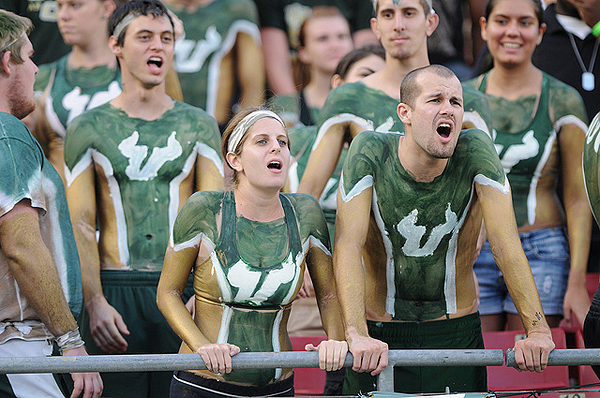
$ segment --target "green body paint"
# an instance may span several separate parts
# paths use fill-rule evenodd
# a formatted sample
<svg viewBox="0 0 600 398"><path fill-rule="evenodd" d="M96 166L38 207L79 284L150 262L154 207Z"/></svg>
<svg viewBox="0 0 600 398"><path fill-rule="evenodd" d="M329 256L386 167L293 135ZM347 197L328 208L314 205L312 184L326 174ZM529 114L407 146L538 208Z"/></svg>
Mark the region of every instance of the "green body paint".
<svg viewBox="0 0 600 398"><path fill-rule="evenodd" d="M204 239L207 247L213 247L210 257L195 268L195 289L197 297L201 300L221 307L223 313L217 342L227 342L239 346L242 351L280 352L283 339L288 339L287 333L279 334L286 326L282 325L283 311L291 304L302 284L305 258L309 239L313 238L324 251L329 254L329 246L327 228L317 202L309 195L291 194L279 195L285 214L284 218L264 223L249 220L236 216L233 192L198 192L190 198L179 213L173 229L173 240L176 250L198 244ZM227 381L263 385L278 379L281 370L262 369L258 370L236 370L224 376ZM220 217L219 230L215 227Z"/></svg>
<svg viewBox="0 0 600 398"><path fill-rule="evenodd" d="M579 123L585 132L585 126L583 120L587 120L583 103L577 92L570 87L549 76L544 73L541 96L538 104L535 96L526 97L515 101L510 101L497 96L488 95L489 104L493 114L494 128L492 135L503 166L510 182L517 225L521 227L527 224L534 224L536 216L536 190L540 178L551 178L556 182L560 172L560 156L551 156L553 151L557 153L559 144L557 133L564 123ZM487 78L486 74L479 84L475 78L467 83L485 93Z"/></svg>
<svg viewBox="0 0 600 398"><path fill-rule="evenodd" d="M394 320L415 321L435 319L456 311L455 261L458 242L462 226L473 199L475 181L505 190L505 176L491 141L484 132L477 130L466 130L461 132L456 149L442 174L429 183L417 182L404 168L398 159L398 146L400 135L363 132L353 140L343 171L342 199L348 201L365 189L373 187L373 213L384 241L387 257L386 271L387 287L386 311Z"/></svg>
<svg viewBox="0 0 600 398"><path fill-rule="evenodd" d="M112 69L105 66L99 66L92 68L85 68L67 69L67 55L53 63L40 66L39 72L36 76L35 91L44 91L50 80L52 71L56 70L50 93L45 105L45 117L54 131L64 138L67 126L73 119L84 112L107 102L117 97L121 92L121 76L118 68Z"/></svg>
<svg viewBox="0 0 600 398"><path fill-rule="evenodd" d="M221 71L221 61L232 49L236 42L238 34L245 33L260 44L260 35L258 27L258 17L255 5L250 0L217 0L205 6L199 6L195 11L191 12L173 7L169 7L181 19L185 27L185 35L177 41L175 51L174 66L179 78L185 102L192 105L206 110L209 114L214 115ZM235 75L230 77L235 80Z"/></svg>
<svg viewBox="0 0 600 398"><path fill-rule="evenodd" d="M600 113L595 116L591 123L587 133L583 156L583 169L587 194L596 222L600 224Z"/></svg>
<svg viewBox="0 0 600 398"><path fill-rule="evenodd" d="M202 110L177 101L174 107L163 114L160 119L149 121L130 117L121 110L106 104L87 112L69 125L65 144L66 180L70 185L81 172L88 168L93 162L101 168L102 177L107 179L111 203L102 203L100 213L114 217L115 231L109 231L118 236L118 250L121 263L134 269L157 271L161 269L172 225L175 219L181 198L179 190L182 181L193 173L198 155L208 158L222 171L220 156L220 139L216 122ZM110 232L101 230L100 237L102 244L102 234Z"/></svg>

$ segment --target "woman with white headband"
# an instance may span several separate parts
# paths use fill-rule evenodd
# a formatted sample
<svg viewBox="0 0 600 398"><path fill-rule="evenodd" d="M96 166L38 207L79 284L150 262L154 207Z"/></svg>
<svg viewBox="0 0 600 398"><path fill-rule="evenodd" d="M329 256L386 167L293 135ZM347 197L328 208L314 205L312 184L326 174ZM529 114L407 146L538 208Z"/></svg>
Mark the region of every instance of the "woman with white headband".
<svg viewBox="0 0 600 398"><path fill-rule="evenodd" d="M249 108L238 113L229 124L223 136L222 153L233 173L233 190L213 192L201 191L193 195L182 208L175 222L157 293L159 308L176 333L184 340L179 353L199 353L209 370L175 371L171 386L171 396L282 396L294 396L292 369L232 369L231 357L241 351L274 352L293 350L286 329L292 302L301 288L304 270L308 267L313 280L325 329L330 339L315 347L309 345L306 349L319 350L320 368L334 371L342 367L347 351L343 330L335 289L327 227L317 201L309 195L279 193L285 182L290 161L289 139L282 120L272 111L261 108ZM191 271L194 277L195 311L192 317L180 298Z"/></svg>

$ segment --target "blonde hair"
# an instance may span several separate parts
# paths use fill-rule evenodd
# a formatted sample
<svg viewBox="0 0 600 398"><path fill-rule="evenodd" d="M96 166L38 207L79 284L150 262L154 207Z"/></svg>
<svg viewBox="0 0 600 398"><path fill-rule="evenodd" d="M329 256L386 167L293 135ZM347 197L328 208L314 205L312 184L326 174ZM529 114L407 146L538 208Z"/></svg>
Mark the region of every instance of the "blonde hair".
<svg viewBox="0 0 600 398"><path fill-rule="evenodd" d="M21 56L21 49L26 42L25 39L33 28L33 24L28 18L20 16L8 11L0 9L0 55L7 51L11 51L11 58L14 63L22 63L25 61Z"/></svg>

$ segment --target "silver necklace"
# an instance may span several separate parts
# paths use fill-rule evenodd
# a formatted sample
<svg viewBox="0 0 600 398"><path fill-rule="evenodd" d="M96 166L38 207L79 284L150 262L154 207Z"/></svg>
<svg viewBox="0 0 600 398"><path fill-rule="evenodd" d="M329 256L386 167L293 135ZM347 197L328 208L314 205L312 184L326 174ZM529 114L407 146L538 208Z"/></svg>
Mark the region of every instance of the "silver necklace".
<svg viewBox="0 0 600 398"><path fill-rule="evenodd" d="M589 68L587 70L586 68L578 48L577 48L572 32L567 32L569 36L571 44L583 73L582 72L581 80L582 88L587 91L593 91L595 88L595 77L593 73L594 66L597 54L600 41L596 40L591 59Z"/></svg>

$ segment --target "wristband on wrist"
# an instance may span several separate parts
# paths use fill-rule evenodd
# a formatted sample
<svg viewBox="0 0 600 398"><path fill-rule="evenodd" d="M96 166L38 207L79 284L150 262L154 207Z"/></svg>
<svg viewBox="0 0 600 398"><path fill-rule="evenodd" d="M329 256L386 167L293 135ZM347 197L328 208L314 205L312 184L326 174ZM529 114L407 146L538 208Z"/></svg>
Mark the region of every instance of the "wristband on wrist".
<svg viewBox="0 0 600 398"><path fill-rule="evenodd" d="M73 349L78 348L84 345L84 341L82 339L78 328L68 332L56 338L57 345L59 346L61 353L65 351Z"/></svg>
<svg viewBox="0 0 600 398"><path fill-rule="evenodd" d="M599 37L600 35L600 21L599 21L593 26L592 30L592 34L596 37Z"/></svg>

